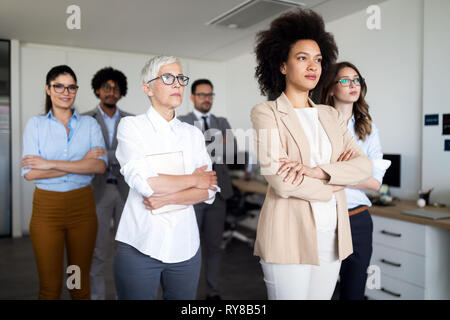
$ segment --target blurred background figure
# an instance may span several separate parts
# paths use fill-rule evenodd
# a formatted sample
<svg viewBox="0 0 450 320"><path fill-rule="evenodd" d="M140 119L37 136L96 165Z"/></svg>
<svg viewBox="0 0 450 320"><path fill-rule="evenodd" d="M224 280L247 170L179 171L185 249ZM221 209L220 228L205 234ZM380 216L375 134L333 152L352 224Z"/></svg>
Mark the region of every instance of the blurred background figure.
<svg viewBox="0 0 450 320"><path fill-rule="evenodd" d="M91 298L94 300L105 300L105 266L109 253L111 245L111 241L115 236L126 199L128 195L129 188L120 172L120 166L115 155L117 144L117 127L120 120L126 116L132 115L118 108L117 103L127 92L127 80L125 75L121 71L108 67L100 70L95 74L91 82L91 85L95 95L100 100L96 108L85 114L94 117L100 126L105 142L108 161L108 166L105 173L94 177L92 184L94 191L96 206L96 210L98 221L98 228L96 242L90 275L91 291ZM111 225L113 226L112 235L111 234Z"/></svg>

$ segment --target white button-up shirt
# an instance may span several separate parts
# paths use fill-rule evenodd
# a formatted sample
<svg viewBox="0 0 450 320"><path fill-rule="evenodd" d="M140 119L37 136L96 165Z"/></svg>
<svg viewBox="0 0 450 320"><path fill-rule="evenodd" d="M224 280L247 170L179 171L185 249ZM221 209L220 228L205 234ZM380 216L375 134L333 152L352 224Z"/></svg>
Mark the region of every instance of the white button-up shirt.
<svg viewBox="0 0 450 320"><path fill-rule="evenodd" d="M372 131L370 135L367 135L365 141L359 139L355 131L355 119L353 115L348 122L348 129L360 147L368 157L372 160L373 164L372 176L381 183L386 170L381 160L383 156L378 130L374 123L372 121ZM346 197L348 209L351 209L361 205L372 206L371 202L363 190L351 188L345 188Z"/></svg>
<svg viewBox="0 0 450 320"><path fill-rule="evenodd" d="M116 151L116 155L121 167L121 172L130 188L129 194L120 221L115 240L129 244L141 252L165 263L175 263L188 260L195 255L199 247L199 233L195 214L192 204L184 209L153 215L151 211L146 209L143 200L143 196L148 197L152 195L153 191L146 181L148 177L154 177L159 175L148 166L145 157L148 155L182 151L184 162L185 174L191 174L200 166L208 165L207 171L211 170L211 161L206 149L202 132L197 128L175 118L168 122L151 106L146 113L141 115L122 118L118 126L117 134L118 144ZM208 189L210 199L204 202L212 205L215 198L215 192Z"/></svg>

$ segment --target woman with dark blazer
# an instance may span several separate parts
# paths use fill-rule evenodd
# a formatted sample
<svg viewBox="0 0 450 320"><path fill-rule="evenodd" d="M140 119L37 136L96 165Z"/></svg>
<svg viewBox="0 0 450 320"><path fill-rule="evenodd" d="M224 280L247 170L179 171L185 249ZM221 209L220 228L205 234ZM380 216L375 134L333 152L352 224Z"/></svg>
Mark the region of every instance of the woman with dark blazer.
<svg viewBox="0 0 450 320"><path fill-rule="evenodd" d="M255 255L260 256L269 299L331 299L338 277L341 261L352 253L351 235L344 190L344 186L361 183L369 177L372 169L371 162L357 145L337 111L332 107L314 104L308 96L337 57L337 48L332 35L325 31L323 19L312 10L300 10L282 15L272 22L269 29L258 34L256 49L257 65L256 74L262 94L268 95L269 101L258 104L251 110L251 118L255 132L257 153L262 172L269 185L258 223Z"/></svg>

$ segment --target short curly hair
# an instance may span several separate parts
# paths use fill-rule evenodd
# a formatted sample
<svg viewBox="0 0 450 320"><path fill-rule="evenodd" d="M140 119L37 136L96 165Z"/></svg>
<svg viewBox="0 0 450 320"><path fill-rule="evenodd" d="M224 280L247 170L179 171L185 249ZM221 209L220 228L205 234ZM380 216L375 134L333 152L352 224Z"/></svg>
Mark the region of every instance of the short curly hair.
<svg viewBox="0 0 450 320"><path fill-rule="evenodd" d="M114 69L111 67L106 67L96 72L91 82L92 88L94 92L98 99L99 95L96 92L96 90L100 89L102 85L104 85L107 81L111 80L117 84L120 90L121 96L125 96L127 92L127 79L125 75L121 71Z"/></svg>
<svg viewBox="0 0 450 320"><path fill-rule="evenodd" d="M321 51L322 57L322 75L327 73L331 65L336 61L338 54L338 49L332 34L325 31L325 24L323 18L317 13L308 9L297 9L297 10L285 13L272 21L268 30L261 31L257 34L255 50L257 64L255 76L257 78L262 95L267 96L269 100L274 100L279 97L286 87L285 75L281 73L280 68L284 62L288 60L290 50L295 43L299 40L314 40L318 45ZM323 77L321 75L318 85L322 82Z"/></svg>

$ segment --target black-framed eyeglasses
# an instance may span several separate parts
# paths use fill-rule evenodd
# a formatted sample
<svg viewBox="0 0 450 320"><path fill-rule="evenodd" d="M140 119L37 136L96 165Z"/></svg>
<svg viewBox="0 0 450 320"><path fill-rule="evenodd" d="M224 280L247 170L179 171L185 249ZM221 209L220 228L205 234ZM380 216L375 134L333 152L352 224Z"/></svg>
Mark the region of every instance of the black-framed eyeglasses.
<svg viewBox="0 0 450 320"><path fill-rule="evenodd" d="M164 84L168 85L172 85L174 83L175 79L176 78L178 82L181 86L187 86L189 82L189 77L182 75L175 76L175 75L169 73L165 73L147 82L147 84L148 84L153 81L159 79L160 77Z"/></svg>
<svg viewBox="0 0 450 320"><path fill-rule="evenodd" d="M197 93L193 95L200 97L201 98L213 98L215 95L215 93Z"/></svg>
<svg viewBox="0 0 450 320"><path fill-rule="evenodd" d="M360 85L364 83L364 78L357 78L353 79L341 79L336 81L337 84L338 82L341 86L345 87L349 87L352 82L356 86L362 86Z"/></svg>
<svg viewBox="0 0 450 320"><path fill-rule="evenodd" d="M111 92L112 89L114 93L118 93L120 94L121 90L120 92L120 87L116 86L112 87L108 84L106 84L102 86L102 90L103 88L107 93Z"/></svg>
<svg viewBox="0 0 450 320"><path fill-rule="evenodd" d="M62 84L52 84L51 87L53 87L55 92L58 93L63 93L67 88L68 93L71 94L75 94L77 91L79 87L80 86L74 85L65 86Z"/></svg>

